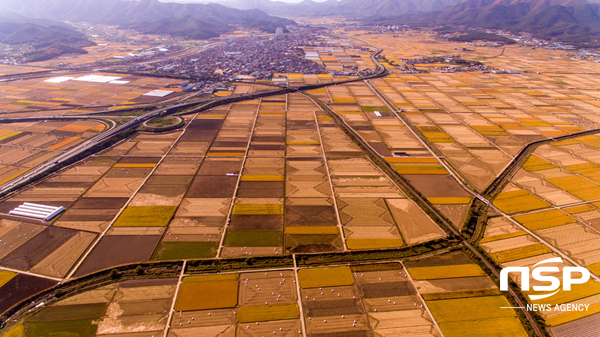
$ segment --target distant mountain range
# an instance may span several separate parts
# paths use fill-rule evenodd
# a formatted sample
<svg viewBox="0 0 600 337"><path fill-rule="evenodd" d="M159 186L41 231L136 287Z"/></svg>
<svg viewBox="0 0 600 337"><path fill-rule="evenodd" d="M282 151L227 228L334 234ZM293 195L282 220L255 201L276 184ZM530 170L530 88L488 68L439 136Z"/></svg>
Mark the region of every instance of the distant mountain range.
<svg viewBox="0 0 600 337"><path fill-rule="evenodd" d="M263 0L222 0L218 2L227 6L240 9L259 9L273 15L296 16L341 16L364 17L380 15L387 16L393 16L416 13L434 10L442 7L459 4L461 0L340 0L327 0L323 2L316 2L309 0L305 0L299 3L287 3L279 1ZM203 2L217 2L214 0L200 0Z"/></svg>
<svg viewBox="0 0 600 337"><path fill-rule="evenodd" d="M517 32L522 31L532 33L541 38L562 40L580 46L600 46L600 4L581 0L466 0L456 5L414 15L386 16L371 17L368 21L386 24L393 24L402 23L419 26L465 26L507 30Z"/></svg>
<svg viewBox="0 0 600 337"><path fill-rule="evenodd" d="M257 9L241 10L227 7L217 4L194 4L164 3L157 0L141 0L137 1L121 0L1 0L0 5L0 19L12 16L61 21L66 20L76 22L84 21L93 23L114 24L140 28L144 31L159 33L163 32L177 35L200 38L214 37L231 29L231 25L240 25L272 32L278 27L297 24L293 21L269 15Z"/></svg>
<svg viewBox="0 0 600 337"><path fill-rule="evenodd" d="M196 3L162 2L158 0L0 0L0 21L23 22L24 18L35 18L38 25L46 25L43 20L74 21L122 25L150 33L165 33L199 39L214 37L232 29L232 25L242 25L274 33L276 27L295 25L294 21L272 15L313 17L340 16L378 24L407 24L415 26L460 26L488 28L531 32L542 38L563 40L581 46L591 46L600 45L600 0L328 0L321 2L306 0L296 4L266 0L164 0ZM197 3L211 1L220 3Z"/></svg>
<svg viewBox="0 0 600 337"><path fill-rule="evenodd" d="M600 46L600 5L598 0L339 0L329 0L322 2L307 0L295 4L266 0L222 0L221 3L236 8L257 8L274 15L293 16L344 16L379 24L407 24L415 26L438 26L442 25L476 27L531 32L542 38L563 40L581 46Z"/></svg>

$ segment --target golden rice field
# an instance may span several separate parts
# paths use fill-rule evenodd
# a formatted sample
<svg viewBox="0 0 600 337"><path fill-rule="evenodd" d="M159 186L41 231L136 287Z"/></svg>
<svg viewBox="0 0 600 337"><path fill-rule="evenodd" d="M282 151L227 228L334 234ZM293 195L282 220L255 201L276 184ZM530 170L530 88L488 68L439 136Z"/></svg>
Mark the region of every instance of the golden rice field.
<svg viewBox="0 0 600 337"><path fill-rule="evenodd" d="M504 263L523 259L539 255L547 254L552 252L552 250L546 246L542 244L535 244L498 252L490 253L492 259L499 263Z"/></svg>
<svg viewBox="0 0 600 337"><path fill-rule="evenodd" d="M0 271L0 288L3 286L11 280L17 275L16 273L9 271L4 270Z"/></svg>
<svg viewBox="0 0 600 337"><path fill-rule="evenodd" d="M330 267L328 268L319 268L303 269L298 272L298 276L300 287L305 288L330 287L337 286L353 285L354 281L350 267Z"/></svg>
<svg viewBox="0 0 600 337"><path fill-rule="evenodd" d="M524 225L524 226L533 231L554 227L576 222L576 220L564 213L559 210L548 210L539 212L516 216L513 217L513 219Z"/></svg>
<svg viewBox="0 0 600 337"><path fill-rule="evenodd" d="M462 277L485 276L485 272L476 264L469 264L465 265L450 265L446 266L424 267L409 268L409 272L412 278L416 280L437 279L457 278Z"/></svg>
<svg viewBox="0 0 600 337"><path fill-rule="evenodd" d="M292 303L293 304L271 305L252 306L244 307L240 307L237 312L237 321L241 323L260 322L294 319L298 319L300 314L299 311L298 304Z"/></svg>
<svg viewBox="0 0 600 337"><path fill-rule="evenodd" d="M192 281L185 282L181 285L175 307L175 311L189 311L228 308L232 308L237 305L238 297L238 280L229 280L205 281L201 278L197 278Z"/></svg>
<svg viewBox="0 0 600 337"><path fill-rule="evenodd" d="M524 190L515 190L517 191L503 192L501 193L494 199L493 204L504 212L511 214L529 211L550 207L550 204L536 196Z"/></svg>

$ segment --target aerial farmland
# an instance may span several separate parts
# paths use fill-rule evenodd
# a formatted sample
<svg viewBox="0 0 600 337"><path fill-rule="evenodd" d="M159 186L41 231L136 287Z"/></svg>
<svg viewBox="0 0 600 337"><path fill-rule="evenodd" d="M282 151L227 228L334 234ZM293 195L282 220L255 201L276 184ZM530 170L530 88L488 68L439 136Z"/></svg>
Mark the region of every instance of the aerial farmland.
<svg viewBox="0 0 600 337"><path fill-rule="evenodd" d="M92 53L66 59L66 66L47 61L26 65L0 65L0 244L0 337L60 336L169 337L210 336L284 336L551 337L592 336L600 319L600 100L597 62L573 58L560 51L519 44L502 47L472 46L460 57L489 66L449 71L447 65L426 61L430 57L449 58L466 47L430 31L404 29L382 34L380 27L344 26L332 18L310 43L292 50L327 71L307 74L284 68L256 82L247 73L220 83L207 83L183 74L125 72L122 64L96 63L124 53L122 44L87 47ZM545 291L521 288L526 274L508 273L508 290L501 289L501 270L512 267L534 268L543 262L555 269L580 268L590 271L590 279L544 299ZM173 56L147 62L162 65L181 57L188 63L201 51L240 39L271 39L253 30L242 30L198 45L182 41ZM543 305L586 306L582 311L535 311L529 307ZM35 214L45 207L60 210L51 220ZM534 288L549 283L527 276ZM145 44L161 36L136 37ZM565 282L562 272L551 272L558 282Z"/></svg>

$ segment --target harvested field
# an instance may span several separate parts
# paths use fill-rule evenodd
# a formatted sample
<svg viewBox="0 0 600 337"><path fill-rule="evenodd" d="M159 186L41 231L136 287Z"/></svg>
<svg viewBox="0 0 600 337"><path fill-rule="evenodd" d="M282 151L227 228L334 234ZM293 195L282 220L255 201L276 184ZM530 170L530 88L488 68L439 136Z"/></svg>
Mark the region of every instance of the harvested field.
<svg viewBox="0 0 600 337"><path fill-rule="evenodd" d="M219 243L217 242L163 242L158 247L152 259L160 261L175 260L187 260L196 259L213 258L216 256Z"/></svg>
<svg viewBox="0 0 600 337"><path fill-rule="evenodd" d="M411 199L386 199L390 211L399 228L406 243L410 245L443 237L445 234Z"/></svg>
<svg viewBox="0 0 600 337"><path fill-rule="evenodd" d="M83 232L79 232L53 252L51 253L31 269L31 272L60 278L65 277L66 275L80 257L95 239L97 235L92 233Z"/></svg>
<svg viewBox="0 0 600 337"><path fill-rule="evenodd" d="M373 298L364 298L363 301L365 308L368 312L377 312L400 311L416 309L415 302L418 305L424 304L423 303L420 298L416 295L412 296L393 296Z"/></svg>
<svg viewBox="0 0 600 337"><path fill-rule="evenodd" d="M267 322L263 322L259 325L247 324L239 324L237 332L237 336L244 337L251 337L277 334L277 336L281 336L288 337L297 336L302 331L301 322L298 320L282 320L284 321Z"/></svg>
<svg viewBox="0 0 600 337"><path fill-rule="evenodd" d="M340 316L324 316L308 320L305 320L308 334L312 337L340 337L344 336L349 337L363 337L372 336L368 319L365 314L354 314L350 315L345 315L345 319Z"/></svg>
<svg viewBox="0 0 600 337"><path fill-rule="evenodd" d="M461 292L476 294L480 291L487 290L497 290L496 284L486 276L481 276L479 277L470 277L458 278L440 279L416 281L415 284L420 294L424 296L427 299L433 299L433 296L425 296L432 294L439 294L442 296L452 296L452 293L463 293Z"/></svg>
<svg viewBox="0 0 600 337"><path fill-rule="evenodd" d="M160 236L150 235L135 236L123 235L108 235L103 238L83 262L74 275L76 277L81 276L107 268L124 264L139 262L145 262L149 260L161 238Z"/></svg>
<svg viewBox="0 0 600 337"><path fill-rule="evenodd" d="M167 176L171 175L182 176L190 176L195 174L199 166L200 166L201 158L187 157L166 157L156 170L154 174L158 175ZM180 142L178 145L181 146Z"/></svg>
<svg viewBox="0 0 600 337"><path fill-rule="evenodd" d="M231 218L231 222L228 228L229 231L279 231L283 230L283 215L233 215Z"/></svg>
<svg viewBox="0 0 600 337"><path fill-rule="evenodd" d="M176 214L176 217L211 217L222 218L226 217L228 213L231 202L231 198L207 198L203 199L187 198L182 201ZM224 219L223 219L220 225L224 225Z"/></svg>
<svg viewBox="0 0 600 337"><path fill-rule="evenodd" d="M176 206L128 206L122 213L113 225L115 227L164 227L168 225L177 208Z"/></svg>
<svg viewBox="0 0 600 337"><path fill-rule="evenodd" d="M293 273L288 271L282 271L280 272L258 273L245 273L240 275L240 281L238 303L241 306L254 306L263 305L266 303L276 304L293 303L297 302L297 297L296 286Z"/></svg>
<svg viewBox="0 0 600 337"><path fill-rule="evenodd" d="M350 268L346 267L332 267L330 268L319 268L303 269L298 272L298 276L300 285L303 288L330 287L335 286L353 285L354 282Z"/></svg>
<svg viewBox="0 0 600 337"><path fill-rule="evenodd" d="M181 285L178 297L175 306L175 311L182 311L203 310L212 309L231 308L237 306L238 290L238 281L230 280L232 281L218 281L196 282L186 282Z"/></svg>
<svg viewBox="0 0 600 337"><path fill-rule="evenodd" d="M185 325L186 329L199 327L220 326L231 326L236 324L236 318L234 312L236 312L236 308L231 308L229 309L217 309L201 311L190 311L179 313L173 316L172 326L179 327L179 324ZM211 315L208 315L209 311Z"/></svg>
<svg viewBox="0 0 600 337"><path fill-rule="evenodd" d="M600 314L596 314L581 319L551 328L553 335L557 337L592 337L600 335Z"/></svg>
<svg viewBox="0 0 600 337"><path fill-rule="evenodd" d="M450 175L403 175L424 197L471 197Z"/></svg>
<svg viewBox="0 0 600 337"><path fill-rule="evenodd" d="M92 290L72 296L60 301L54 305L56 306L65 305L88 304L99 303L109 303L117 290L118 284L114 284Z"/></svg>
<svg viewBox="0 0 600 337"><path fill-rule="evenodd" d="M528 235L518 235L518 236L501 239L495 240L491 242L483 243L481 245L486 251L490 253L494 253L527 246L531 246L540 243L536 239Z"/></svg>
<svg viewBox="0 0 600 337"><path fill-rule="evenodd" d="M242 323L271 321L295 319L299 318L299 311L298 306L295 302L291 304L275 305L266 305L245 307L241 307L238 309L237 318L238 322Z"/></svg>
<svg viewBox="0 0 600 337"><path fill-rule="evenodd" d="M415 309L413 310L394 311L382 312L373 312L369 313L369 319L376 334L383 336L417 336L421 337L428 336L439 336L432 324L431 319L427 313L421 309Z"/></svg>
<svg viewBox="0 0 600 337"><path fill-rule="evenodd" d="M56 227L48 227L40 233L17 248L0 260L0 266L26 271L31 269L64 244L79 233L74 230Z"/></svg>
<svg viewBox="0 0 600 337"><path fill-rule="evenodd" d="M85 197L103 197L130 198L143 182L145 175L150 172L144 172L144 174L140 173L137 177L131 178L122 178L124 177L112 178L106 176L89 189L85 195Z"/></svg>
<svg viewBox="0 0 600 337"><path fill-rule="evenodd" d="M387 206L384 199L366 198L340 198L338 202L338 206L340 213L340 218L344 226L351 226L355 225L359 226L363 226L367 224L370 226L395 226L393 219L387 208Z"/></svg>
<svg viewBox="0 0 600 337"><path fill-rule="evenodd" d="M5 243L12 243L12 245L4 244L0 244L0 258L2 258L9 254L15 249L22 245L32 238L44 231L46 227L31 224L8 220L3 220L3 223L8 225L5 227L5 234L0 235L0 239Z"/></svg>

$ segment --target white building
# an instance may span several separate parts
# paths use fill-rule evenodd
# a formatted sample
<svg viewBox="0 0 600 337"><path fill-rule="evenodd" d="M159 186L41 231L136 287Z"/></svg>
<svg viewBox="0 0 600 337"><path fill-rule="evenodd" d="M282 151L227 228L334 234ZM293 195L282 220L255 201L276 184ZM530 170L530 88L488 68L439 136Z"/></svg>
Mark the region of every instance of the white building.
<svg viewBox="0 0 600 337"><path fill-rule="evenodd" d="M284 34L283 28L279 27L275 29L277 30L276 31L275 36L278 37L282 37Z"/></svg>

